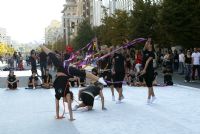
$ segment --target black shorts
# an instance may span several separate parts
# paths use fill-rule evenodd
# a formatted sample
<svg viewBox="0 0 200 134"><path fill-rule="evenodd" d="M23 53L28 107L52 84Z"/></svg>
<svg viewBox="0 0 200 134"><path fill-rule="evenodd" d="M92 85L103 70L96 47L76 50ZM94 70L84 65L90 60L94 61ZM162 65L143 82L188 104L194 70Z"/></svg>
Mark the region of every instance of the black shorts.
<svg viewBox="0 0 200 134"><path fill-rule="evenodd" d="M153 72L151 73L147 73L144 75L144 79L146 83L147 87L152 87L153 85L154 77L154 73Z"/></svg>
<svg viewBox="0 0 200 134"><path fill-rule="evenodd" d="M80 97L83 103L87 106L93 106L94 102L94 97L93 97L90 95L86 93L82 92L80 95Z"/></svg>
<svg viewBox="0 0 200 134"><path fill-rule="evenodd" d="M11 89L16 89L17 87L17 83L13 83L13 85L9 84L8 83L8 88Z"/></svg>
<svg viewBox="0 0 200 134"><path fill-rule="evenodd" d="M113 77L114 87L117 88L122 88L123 81L125 76L125 72L116 72Z"/></svg>

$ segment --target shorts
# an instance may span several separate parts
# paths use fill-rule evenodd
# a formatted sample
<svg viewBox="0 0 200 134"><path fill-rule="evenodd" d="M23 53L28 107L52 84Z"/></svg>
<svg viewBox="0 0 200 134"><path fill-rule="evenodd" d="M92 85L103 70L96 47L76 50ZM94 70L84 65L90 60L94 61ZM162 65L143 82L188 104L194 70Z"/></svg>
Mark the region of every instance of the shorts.
<svg viewBox="0 0 200 134"><path fill-rule="evenodd" d="M90 95L86 93L82 93L81 92L80 97L83 103L87 106L93 106L94 102L94 97L93 97Z"/></svg>
<svg viewBox="0 0 200 134"><path fill-rule="evenodd" d="M154 73L147 73L144 75L144 79L146 83L147 87L152 87L153 85L154 77Z"/></svg>
<svg viewBox="0 0 200 134"><path fill-rule="evenodd" d="M123 81L125 76L125 72L116 72L113 77L114 87L117 88L122 88Z"/></svg>
<svg viewBox="0 0 200 134"><path fill-rule="evenodd" d="M68 74L72 76L76 76L84 79L86 78L86 74L85 70L80 70L74 67L70 67L72 66L68 67Z"/></svg>

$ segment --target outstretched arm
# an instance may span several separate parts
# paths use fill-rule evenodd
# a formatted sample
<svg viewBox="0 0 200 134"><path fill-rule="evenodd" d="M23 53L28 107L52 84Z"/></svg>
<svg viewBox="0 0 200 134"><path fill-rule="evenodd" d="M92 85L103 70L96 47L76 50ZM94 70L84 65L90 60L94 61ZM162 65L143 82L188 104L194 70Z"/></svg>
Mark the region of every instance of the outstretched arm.
<svg viewBox="0 0 200 134"><path fill-rule="evenodd" d="M101 98L102 108L102 110L106 110L105 106L104 105L104 98L102 90L100 90L100 94L99 94Z"/></svg>

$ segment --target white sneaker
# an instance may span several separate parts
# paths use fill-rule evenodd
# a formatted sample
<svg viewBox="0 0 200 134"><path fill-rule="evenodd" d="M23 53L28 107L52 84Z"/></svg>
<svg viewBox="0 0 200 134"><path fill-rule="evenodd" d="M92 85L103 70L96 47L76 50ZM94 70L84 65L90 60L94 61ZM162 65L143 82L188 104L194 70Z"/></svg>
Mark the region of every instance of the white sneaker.
<svg viewBox="0 0 200 134"><path fill-rule="evenodd" d="M152 97L151 102L152 103L158 98L154 97L156 96Z"/></svg>
<svg viewBox="0 0 200 134"><path fill-rule="evenodd" d="M100 98L99 94L95 99L95 100L99 100Z"/></svg>
<svg viewBox="0 0 200 134"><path fill-rule="evenodd" d="M75 105L72 110L72 111L76 111L78 109L78 105Z"/></svg>
<svg viewBox="0 0 200 134"><path fill-rule="evenodd" d="M98 79L98 83L99 82L104 85L108 85L107 84L104 80L102 76L101 78Z"/></svg>
<svg viewBox="0 0 200 134"><path fill-rule="evenodd" d="M115 101L115 96L112 96L112 101Z"/></svg>
<svg viewBox="0 0 200 134"><path fill-rule="evenodd" d="M150 105L151 103L151 99L147 99L147 105Z"/></svg>
<svg viewBox="0 0 200 134"><path fill-rule="evenodd" d="M125 99L125 98L122 94L121 99L121 100Z"/></svg>
<svg viewBox="0 0 200 134"><path fill-rule="evenodd" d="M119 100L115 103L118 104L122 103L121 100Z"/></svg>

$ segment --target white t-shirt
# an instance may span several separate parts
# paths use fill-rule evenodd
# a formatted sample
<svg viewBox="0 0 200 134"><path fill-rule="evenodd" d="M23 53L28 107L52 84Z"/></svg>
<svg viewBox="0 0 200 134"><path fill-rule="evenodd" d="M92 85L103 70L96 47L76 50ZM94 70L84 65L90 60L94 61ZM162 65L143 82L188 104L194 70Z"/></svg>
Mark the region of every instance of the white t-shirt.
<svg viewBox="0 0 200 134"><path fill-rule="evenodd" d="M192 53L192 57L194 60L193 65L200 65L200 53L198 52L194 52Z"/></svg>
<svg viewBox="0 0 200 134"><path fill-rule="evenodd" d="M185 57L183 53L182 53L180 54L179 55L179 62L184 62L185 58Z"/></svg>

